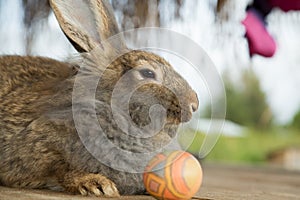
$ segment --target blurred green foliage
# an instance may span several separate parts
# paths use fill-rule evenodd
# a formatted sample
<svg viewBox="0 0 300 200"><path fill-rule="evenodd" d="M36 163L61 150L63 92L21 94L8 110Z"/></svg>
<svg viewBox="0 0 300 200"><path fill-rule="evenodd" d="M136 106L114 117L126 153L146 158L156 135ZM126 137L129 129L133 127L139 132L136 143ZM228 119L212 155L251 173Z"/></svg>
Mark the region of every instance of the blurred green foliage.
<svg viewBox="0 0 300 200"><path fill-rule="evenodd" d="M242 71L240 79L232 79L232 76L229 71L223 74L223 80L225 85L227 109L226 114L226 119L245 126L245 133L239 137L231 137L223 135L221 136L214 147L205 160L235 163L247 163L264 164L267 160L268 155L274 151L284 148L294 146L300 147L300 111L295 115L290 127L280 127L273 123L273 115L267 102L266 96L262 89L258 78L253 71L247 69ZM179 134L179 142L184 149L197 156L201 150L201 146L204 140L206 135L199 132L187 131L184 133ZM203 117L210 117L210 111L208 106ZM220 99L222 102L224 99Z"/></svg>
<svg viewBox="0 0 300 200"><path fill-rule="evenodd" d="M245 136L241 137L235 137L221 136L214 147L205 160L222 162L229 163L249 163L262 164L267 161L268 154L276 150L291 146L300 146L300 134L296 131L291 129L279 128L265 130L249 129ZM206 135L199 132L195 133L191 131L184 134L180 134L179 141L182 146L188 151L197 156Z"/></svg>
<svg viewBox="0 0 300 200"><path fill-rule="evenodd" d="M291 123L291 127L296 129L299 130L299 134L300 132L300 109L294 116L292 122Z"/></svg>
<svg viewBox="0 0 300 200"><path fill-rule="evenodd" d="M225 137L226 136L221 137L215 147L208 156L206 160L223 161L227 161L241 163L264 163L270 153L276 150L291 146L300 146L300 135L293 131L288 129L282 129L278 128L277 130L262 131L254 130L249 131L246 137L235 138ZM263 132L264 134L260 133Z"/></svg>
<svg viewBox="0 0 300 200"><path fill-rule="evenodd" d="M200 149L206 135L199 132L196 132L192 130L187 130L183 132L179 132L178 137L178 141L181 147L185 150L191 153L196 156L198 156Z"/></svg>
<svg viewBox="0 0 300 200"><path fill-rule="evenodd" d="M242 125L250 127L263 128L267 128L272 127L273 115L269 106L266 100L266 96L261 87L259 80L253 71L249 70L244 70L240 79L233 81L231 80L228 72L223 74L223 79L225 86L227 108L226 109L226 119ZM210 117L210 111L208 106L204 114L205 117ZM224 101L221 98L220 101Z"/></svg>

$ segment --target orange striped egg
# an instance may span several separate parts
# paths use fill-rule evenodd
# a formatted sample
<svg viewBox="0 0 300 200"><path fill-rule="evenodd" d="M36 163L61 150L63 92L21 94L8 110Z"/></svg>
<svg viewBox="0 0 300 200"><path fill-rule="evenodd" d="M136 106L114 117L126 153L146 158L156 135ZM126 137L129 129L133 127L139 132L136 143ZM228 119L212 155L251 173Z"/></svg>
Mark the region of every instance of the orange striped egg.
<svg viewBox="0 0 300 200"><path fill-rule="evenodd" d="M143 179L146 190L153 196L158 199L189 199L193 197L198 191L201 185L203 176L202 171L200 164L197 159L190 154L186 152L182 151L170 151L157 154L156 156L151 159L146 167L143 175Z"/></svg>

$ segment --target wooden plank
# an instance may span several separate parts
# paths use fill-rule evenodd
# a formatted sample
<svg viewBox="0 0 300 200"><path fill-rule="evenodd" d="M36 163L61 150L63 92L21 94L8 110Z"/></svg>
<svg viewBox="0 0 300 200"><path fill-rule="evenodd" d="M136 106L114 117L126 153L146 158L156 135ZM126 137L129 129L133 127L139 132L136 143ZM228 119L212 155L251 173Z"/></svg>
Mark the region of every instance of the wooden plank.
<svg viewBox="0 0 300 200"><path fill-rule="evenodd" d="M207 165L204 168L204 175L203 186L199 191L200 196L212 199L233 200L251 200L255 199L272 200L285 200L289 199L294 200L300 200L300 172L294 172L276 168L264 167L229 166Z"/></svg>
<svg viewBox="0 0 300 200"><path fill-rule="evenodd" d="M127 196L123 196L120 198L102 198L90 196L90 197L78 195L71 195L58 192L56 192L45 190L31 190L21 189L2 187L0 185L0 200L89 200L110 199L112 200L117 199L125 199L123 200L130 199L153 200L154 198L145 195Z"/></svg>
<svg viewBox="0 0 300 200"><path fill-rule="evenodd" d="M292 171L287 171L280 169L243 166L227 166L215 164L207 164L203 166L204 176L203 185L197 195L196 199L205 200L242 200L240 199L247 200L259 199L268 200L300 200L300 172ZM94 197L83 197L79 195L71 195L45 190L31 190L0 187L0 200L33 200L31 199L40 200L65 200L69 199L76 200L98 200L102 198ZM145 195L143 196L124 196L119 199L134 199L149 200L154 198Z"/></svg>

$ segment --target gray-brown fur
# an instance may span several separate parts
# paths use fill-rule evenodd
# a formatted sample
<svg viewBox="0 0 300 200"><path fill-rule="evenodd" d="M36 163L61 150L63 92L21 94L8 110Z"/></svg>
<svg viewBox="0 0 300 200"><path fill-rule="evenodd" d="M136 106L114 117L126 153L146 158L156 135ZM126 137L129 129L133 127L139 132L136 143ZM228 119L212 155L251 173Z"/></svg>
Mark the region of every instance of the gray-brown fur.
<svg viewBox="0 0 300 200"><path fill-rule="evenodd" d="M190 120L192 113L198 106L198 100L195 93L184 79L180 77L165 60L154 54L142 51L130 51L126 49L122 50L123 44L116 48L99 43L100 48L90 52L92 46L83 43L87 37L96 47L97 43L85 29L79 33L84 35L71 38L74 42L87 52L77 59L81 69L72 62L61 62L46 58L36 57L4 56L0 57L0 184L13 187L38 188L47 188L75 193L110 196L111 197L121 194L135 194L144 192L141 174L119 171L107 166L95 158L86 148L80 139L74 124L72 109L81 108L83 104L95 101L102 104L96 104L96 116L109 141L120 148L132 152L150 152L166 145L174 135L179 124ZM128 78L121 87L125 92L127 86L133 86L140 81L140 69L149 68L157 74L156 79L138 88L134 93L129 102L129 113L136 126L142 127L150 123L149 109L152 105L161 104L167 111L167 119L166 123L160 132L151 138L137 138L124 134L113 119L112 112L110 105L114 88L121 77L127 74ZM76 81L97 78L102 75L97 87L95 99L87 99L87 102L80 102L72 107L73 86ZM62 28L69 37L79 27L71 19L61 20L57 17ZM100 6L100 10L104 9L93 17L112 23L115 23L113 17L110 12L106 12L106 7ZM107 29L97 28L101 41L116 33L116 24ZM79 115L83 123L89 124L90 111L86 110ZM124 53L116 59L107 67L103 64L118 51ZM109 152L114 159L124 159L121 154L117 152ZM106 152L105 144L100 142L100 154ZM71 24L72 33L65 29L63 23ZM96 127L91 126L86 130L87 136ZM103 2L93 1L93 5L103 5ZM120 93L120 101L126 105L122 98ZM53 0L52 5L57 3ZM79 87L79 97L81 92Z"/></svg>

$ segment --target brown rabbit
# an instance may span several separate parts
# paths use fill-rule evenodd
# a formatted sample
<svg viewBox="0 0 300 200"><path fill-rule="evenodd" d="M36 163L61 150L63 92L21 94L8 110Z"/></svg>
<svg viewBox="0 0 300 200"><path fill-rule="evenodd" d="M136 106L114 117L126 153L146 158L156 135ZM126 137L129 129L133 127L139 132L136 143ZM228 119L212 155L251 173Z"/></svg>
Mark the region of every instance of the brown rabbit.
<svg viewBox="0 0 300 200"><path fill-rule="evenodd" d="M118 33L118 29L110 5L105 0L63 0L50 0L51 6L63 31L78 51L83 53L74 61L64 63L47 58L26 56L0 56L0 184L11 187L34 188L46 188L74 193L89 194L112 197L122 194L140 194L144 192L141 173L134 173L134 168L142 163L126 160L132 159L131 155L142 155L162 148L173 138L179 123L189 121L198 106L198 100L196 94L182 77L176 73L170 65L162 58L149 52L127 49L124 41L118 37L117 42L106 44L105 40ZM166 114L163 126L154 136L127 135L117 122L130 131L148 126L156 115L150 112L152 106L158 104L163 106ZM86 95L91 90L88 82L99 79L93 99ZM91 122L94 115L101 127L101 131ZM135 88L129 99L125 99L128 88ZM127 171L117 164L127 163L132 168ZM115 116L111 101L115 101L115 110L120 112ZM130 119L126 118L126 111L124 107L128 108ZM101 138L100 131L104 133L105 139ZM118 148L106 149L110 145ZM94 109L90 109L89 105L94 105ZM85 127L77 126L78 122Z"/></svg>

